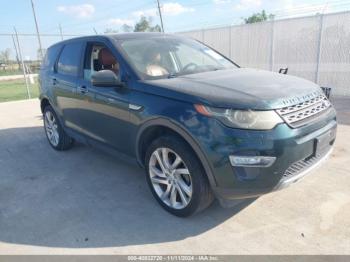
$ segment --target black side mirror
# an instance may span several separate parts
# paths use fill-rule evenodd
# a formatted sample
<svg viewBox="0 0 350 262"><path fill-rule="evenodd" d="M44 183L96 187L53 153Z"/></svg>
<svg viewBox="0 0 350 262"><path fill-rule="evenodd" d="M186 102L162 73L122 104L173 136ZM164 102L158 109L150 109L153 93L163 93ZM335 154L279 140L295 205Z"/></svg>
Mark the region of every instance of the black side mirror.
<svg viewBox="0 0 350 262"><path fill-rule="evenodd" d="M288 72L288 67L286 68L280 68L279 71L280 74L287 74Z"/></svg>
<svg viewBox="0 0 350 262"><path fill-rule="evenodd" d="M106 87L121 87L124 85L123 84L118 77L113 71L109 70L102 70L95 73L91 76L91 81L93 86Z"/></svg>

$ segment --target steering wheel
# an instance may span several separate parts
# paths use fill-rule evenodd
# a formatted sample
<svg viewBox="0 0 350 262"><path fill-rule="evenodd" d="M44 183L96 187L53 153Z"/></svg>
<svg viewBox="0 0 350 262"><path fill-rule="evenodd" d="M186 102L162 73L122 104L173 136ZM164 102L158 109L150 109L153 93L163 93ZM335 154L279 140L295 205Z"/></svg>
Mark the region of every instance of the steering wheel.
<svg viewBox="0 0 350 262"><path fill-rule="evenodd" d="M182 71L186 71L190 69L191 67L195 67L192 69L195 70L198 66L198 65L192 62L190 63L189 63L183 67Z"/></svg>

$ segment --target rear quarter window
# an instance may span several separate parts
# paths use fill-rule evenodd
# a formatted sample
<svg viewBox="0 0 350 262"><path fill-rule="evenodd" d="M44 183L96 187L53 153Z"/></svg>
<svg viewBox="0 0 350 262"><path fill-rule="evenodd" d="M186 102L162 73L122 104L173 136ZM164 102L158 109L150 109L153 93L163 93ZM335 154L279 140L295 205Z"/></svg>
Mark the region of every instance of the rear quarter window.
<svg viewBox="0 0 350 262"><path fill-rule="evenodd" d="M49 48L48 49L44 58L42 65L42 69L48 69L52 71L53 71L55 62L56 62L57 58L62 47L63 46L57 45L56 45Z"/></svg>
<svg viewBox="0 0 350 262"><path fill-rule="evenodd" d="M64 46L59 58L57 65L57 72L60 74L68 75L73 76L78 76L79 69L81 61L81 56L83 47L83 43L81 42L76 42L72 43L69 43Z"/></svg>

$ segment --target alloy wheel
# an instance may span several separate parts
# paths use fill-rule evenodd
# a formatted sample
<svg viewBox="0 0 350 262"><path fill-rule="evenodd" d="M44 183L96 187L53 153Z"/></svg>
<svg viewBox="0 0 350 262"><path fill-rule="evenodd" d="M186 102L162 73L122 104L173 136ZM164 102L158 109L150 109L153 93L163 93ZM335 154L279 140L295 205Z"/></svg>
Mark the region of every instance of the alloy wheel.
<svg viewBox="0 0 350 262"><path fill-rule="evenodd" d="M45 114L44 118L45 128L46 133L49 141L53 146L57 146L59 143L59 136L58 127L56 119L54 115L51 111L46 111Z"/></svg>
<svg viewBox="0 0 350 262"><path fill-rule="evenodd" d="M152 154L149 161L149 175L154 190L163 203L174 209L184 209L190 202L192 197L193 189L191 175L186 165L180 156L172 150L168 148L157 148Z"/></svg>

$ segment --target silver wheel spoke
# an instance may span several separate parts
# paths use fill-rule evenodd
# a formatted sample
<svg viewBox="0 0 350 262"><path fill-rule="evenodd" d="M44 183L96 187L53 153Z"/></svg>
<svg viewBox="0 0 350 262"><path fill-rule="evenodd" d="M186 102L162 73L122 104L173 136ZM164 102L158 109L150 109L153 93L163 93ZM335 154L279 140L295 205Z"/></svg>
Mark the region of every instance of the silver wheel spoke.
<svg viewBox="0 0 350 262"><path fill-rule="evenodd" d="M186 184L182 178L179 178L178 180L178 184L182 191L184 191L187 196L191 197L192 195L192 191L190 187Z"/></svg>
<svg viewBox="0 0 350 262"><path fill-rule="evenodd" d="M55 143L58 144L58 138L59 140L58 133L56 132L54 132L54 135Z"/></svg>
<svg viewBox="0 0 350 262"><path fill-rule="evenodd" d="M177 185L177 192L179 193L181 200L184 205L187 205L188 203L188 201L183 191L179 185Z"/></svg>
<svg viewBox="0 0 350 262"><path fill-rule="evenodd" d="M163 178L156 177L152 177L151 179L153 183L162 184L168 185L169 184L167 179Z"/></svg>
<svg viewBox="0 0 350 262"><path fill-rule="evenodd" d="M47 119L51 127L53 124L53 116L50 111L49 113L48 111L47 118Z"/></svg>
<svg viewBox="0 0 350 262"><path fill-rule="evenodd" d="M187 168L184 168L180 169L176 169L175 172L177 175L182 175L180 174L189 175L190 174L188 169Z"/></svg>
<svg viewBox="0 0 350 262"><path fill-rule="evenodd" d="M162 151L162 158L164 166L166 169L170 169L171 166L169 160L169 155L168 157L169 151L165 148L163 148Z"/></svg>
<svg viewBox="0 0 350 262"><path fill-rule="evenodd" d="M48 112L45 116L45 119L48 125L50 125L50 120L48 114Z"/></svg>
<svg viewBox="0 0 350 262"><path fill-rule="evenodd" d="M172 207L175 207L176 206L176 202L177 190L175 186L172 186L171 192L170 195L170 202Z"/></svg>
<svg viewBox="0 0 350 262"><path fill-rule="evenodd" d="M164 174L165 172L166 174L166 169L163 163L158 151L155 151L154 153L157 159L158 163L161 168Z"/></svg>
<svg viewBox="0 0 350 262"><path fill-rule="evenodd" d="M173 186L170 184L169 184L167 188L160 197L164 202L167 202L169 198L169 195L171 191Z"/></svg>
<svg viewBox="0 0 350 262"><path fill-rule="evenodd" d="M176 157L174 161L171 166L172 169L176 169L176 168L182 161L182 159L178 156L176 154Z"/></svg>
<svg viewBox="0 0 350 262"><path fill-rule="evenodd" d="M154 166L153 165L150 169L151 172L155 175L159 177L163 177L166 178L166 174L164 173L160 170Z"/></svg>

